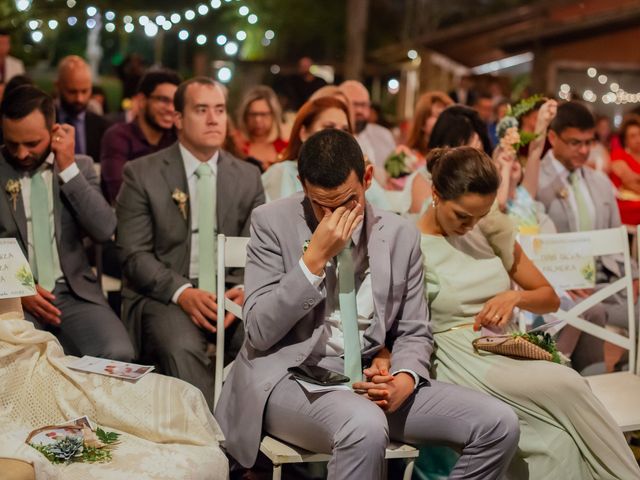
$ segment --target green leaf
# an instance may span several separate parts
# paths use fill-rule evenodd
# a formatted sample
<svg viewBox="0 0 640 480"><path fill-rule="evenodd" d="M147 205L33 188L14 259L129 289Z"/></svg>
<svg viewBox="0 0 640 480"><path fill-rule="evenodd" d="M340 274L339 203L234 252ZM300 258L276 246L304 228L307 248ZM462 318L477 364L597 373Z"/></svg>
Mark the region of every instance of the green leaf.
<svg viewBox="0 0 640 480"><path fill-rule="evenodd" d="M96 435L101 442L105 444L112 444L118 441L120 434L113 432L107 432L102 429L99 426L96 430Z"/></svg>
<svg viewBox="0 0 640 480"><path fill-rule="evenodd" d="M528 112L534 108L537 102L545 98L543 95L537 94L522 100L512 107L511 111L511 115L517 118Z"/></svg>
<svg viewBox="0 0 640 480"><path fill-rule="evenodd" d="M552 355L552 362L562 364L560 355L557 349L557 346L555 341L549 333L538 332L526 333L518 332L513 334L513 337L520 337L530 342L548 352Z"/></svg>

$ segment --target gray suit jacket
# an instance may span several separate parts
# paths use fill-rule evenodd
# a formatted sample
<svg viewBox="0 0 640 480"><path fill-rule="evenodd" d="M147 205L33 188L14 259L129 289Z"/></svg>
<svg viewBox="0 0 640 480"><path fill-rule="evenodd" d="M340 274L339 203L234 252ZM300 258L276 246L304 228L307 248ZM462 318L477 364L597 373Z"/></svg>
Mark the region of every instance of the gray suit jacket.
<svg viewBox="0 0 640 480"><path fill-rule="evenodd" d="M110 239L116 229L116 216L100 192L99 179L94 169L92 160L86 156L77 156L76 161L81 173L67 183L53 181L55 237L62 271L66 281L73 292L84 300L98 304L107 305L96 277L91 269L82 240L86 234L99 244ZM28 256L27 224L22 194L18 198L15 211L9 195L4 187L9 179L17 180L22 175L0 154L0 184L3 190L0 200L0 237L5 238L16 237L25 255ZM58 166L54 164L54 179L58 178Z"/></svg>
<svg viewBox="0 0 640 480"><path fill-rule="evenodd" d="M325 291L320 292L308 281L299 265L304 243L312 237L310 206L301 193L259 207L253 213L245 281L246 296L243 309L246 335L245 342L225 383L215 415L225 435L227 451L244 466L251 466L255 461L261 436L263 411L270 393L276 384L287 375L287 368L304 363L314 350L324 330L325 308ZM374 318L364 337L363 356L370 359L386 344L392 345L392 365L394 370L410 369L426 380L433 343L424 293L423 269L419 233L410 223L396 215L367 206L365 227L374 301Z"/></svg>
<svg viewBox="0 0 640 480"><path fill-rule="evenodd" d="M118 253L123 272L123 308L122 317L138 347L140 341L139 322L145 298L149 298L168 304L176 290L189 281L191 230L190 208L187 208L187 218L184 217L172 195L175 189L188 193L188 184L178 142L169 147L126 164L123 176L123 184L116 201L116 211L118 219L117 242ZM217 221L218 231L228 236L248 236L250 214L255 207L264 203L264 193L258 168L241 161L224 151L220 151L217 179Z"/></svg>
<svg viewBox="0 0 640 480"><path fill-rule="evenodd" d="M552 162L552 149L542 160L539 178L537 200L544 205L547 214L555 224L558 233L578 231L577 219L572 211L570 203L563 191L568 188L562 180ZM614 228L621 226L621 220L616 200L614 187L608 178L603 174L590 168L583 168L584 179L595 207L595 230ZM623 259L618 255L602 257L598 263L599 276L598 283L610 281L609 274L619 277L623 276ZM637 269L633 267L635 277ZM603 266L608 272L603 271Z"/></svg>

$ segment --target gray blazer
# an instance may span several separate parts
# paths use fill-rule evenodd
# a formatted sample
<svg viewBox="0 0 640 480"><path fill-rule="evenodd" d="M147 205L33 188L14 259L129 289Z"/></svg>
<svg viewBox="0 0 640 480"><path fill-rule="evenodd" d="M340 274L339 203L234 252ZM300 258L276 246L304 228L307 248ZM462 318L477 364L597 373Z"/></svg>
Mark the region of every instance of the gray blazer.
<svg viewBox="0 0 640 480"><path fill-rule="evenodd" d="M558 233L578 231L577 219L574 214L569 201L562 192L568 188L562 180L552 162L552 149L542 159L539 178L537 200L543 204L548 215L555 225ZM615 196L615 190L609 179L603 174L590 168L583 168L584 179L595 207L595 222L594 229L598 230L602 229L615 228L621 226L621 221L618 207ZM623 273L623 259L619 256L603 256L598 263L600 272L598 282L609 281L608 274L602 272L602 266L616 277L621 277ZM637 268L632 267L635 276L637 276Z"/></svg>
<svg viewBox="0 0 640 480"><path fill-rule="evenodd" d="M169 147L126 164L124 169L123 184L116 201L118 223L116 243L123 273L123 300L122 317L138 347L141 338L139 328L144 299L149 298L168 304L176 290L189 281L191 226L190 207L185 219L172 195L176 188L188 194L188 184L178 142ZM248 236L250 214L255 207L264 203L264 193L258 169L248 163L241 161L224 151L220 151L217 178L217 221L218 231L228 236Z"/></svg>
<svg viewBox="0 0 640 480"><path fill-rule="evenodd" d="M66 281L73 292L86 301L103 305L107 305L96 277L91 269L82 240L87 234L95 243L102 243L110 239L116 229L116 218L113 211L100 192L99 179L94 169L92 160L86 156L78 155L75 160L81 172L67 183L53 181L54 214L55 234L61 269ZM17 180L22 175L0 154L0 180L3 190L0 200L0 237L5 238L16 237L24 253L28 258L28 249L27 224L22 194L18 197L15 211L5 185L9 179ZM54 179L58 178L59 169L54 162Z"/></svg>
<svg viewBox="0 0 640 480"><path fill-rule="evenodd" d="M304 243L311 238L310 219L312 214L308 202L301 193L259 207L253 212L245 280L245 302L243 308L246 335L245 342L225 382L215 415L225 435L227 451L244 466L249 467L255 462L261 437L263 411L270 393L276 384L287 375L287 368L302 364L312 353L324 330L325 308L325 291L320 292L308 281L299 265ZM371 359L385 344L392 345L392 365L394 370L409 369L425 379L429 378L429 361L433 347L433 342L424 292L423 268L419 234L415 227L397 215L367 206L365 223L374 301L374 318L364 337L363 356Z"/></svg>

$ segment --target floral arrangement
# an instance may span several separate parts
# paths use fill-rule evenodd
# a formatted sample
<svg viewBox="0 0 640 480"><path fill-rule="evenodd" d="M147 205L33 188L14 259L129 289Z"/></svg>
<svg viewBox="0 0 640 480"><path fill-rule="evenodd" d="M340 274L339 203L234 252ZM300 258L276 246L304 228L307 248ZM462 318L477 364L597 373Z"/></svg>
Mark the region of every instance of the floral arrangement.
<svg viewBox="0 0 640 480"><path fill-rule="evenodd" d="M101 463L108 462L112 459L112 449L118 442L120 434L105 431L98 426L95 431L86 426L81 427L47 427L34 431L27 441L29 445L40 452L51 462L55 464L68 464L74 462L97 462ZM48 437L56 438L55 431L62 428L69 430L75 430L77 434L66 435L48 444L31 442L32 437L47 431L44 435Z"/></svg>
<svg viewBox="0 0 640 480"><path fill-rule="evenodd" d="M10 195L10 197L14 211L16 210L17 206L17 200L21 190L21 185L19 180L13 179L9 179L6 184L5 188L6 192Z"/></svg>
<svg viewBox="0 0 640 480"><path fill-rule="evenodd" d="M16 277L20 282L23 286L35 289L35 282L32 274L30 270L27 265L23 265L16 273Z"/></svg>
<svg viewBox="0 0 640 480"><path fill-rule="evenodd" d="M553 363L563 363L560 354L557 349L556 342L549 333L541 332L532 332L526 333L518 332L512 334L514 338L520 337L541 348L551 354Z"/></svg>
<svg viewBox="0 0 640 480"><path fill-rule="evenodd" d="M185 220L187 219L187 203L189 196L184 192L177 188L172 192L172 198L176 203L182 215Z"/></svg>
<svg viewBox="0 0 640 480"><path fill-rule="evenodd" d="M496 130L500 142L500 146L505 152L514 153L520 148L527 145L537 137L537 133L525 132L518 129L519 124L518 119L526 113L532 110L539 101L545 98L541 95L535 95L522 100L512 107L510 106L507 114L497 123Z"/></svg>
<svg viewBox="0 0 640 480"><path fill-rule="evenodd" d="M410 175L415 169L417 161L416 157L408 154L404 151L396 151L387 158L385 162L384 168L391 178L399 178Z"/></svg>

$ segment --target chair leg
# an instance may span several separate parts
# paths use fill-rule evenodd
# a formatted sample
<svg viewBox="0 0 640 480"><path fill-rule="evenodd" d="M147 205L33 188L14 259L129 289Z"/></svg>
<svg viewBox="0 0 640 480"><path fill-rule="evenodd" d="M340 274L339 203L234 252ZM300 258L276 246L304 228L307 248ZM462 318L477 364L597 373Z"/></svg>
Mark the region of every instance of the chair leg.
<svg viewBox="0 0 640 480"><path fill-rule="evenodd" d="M403 477L403 480L411 480L414 468L415 462L415 460L416 459L412 458L407 461Z"/></svg>
<svg viewBox="0 0 640 480"><path fill-rule="evenodd" d="M282 465L275 465L274 463L272 480L281 480L282 476Z"/></svg>

